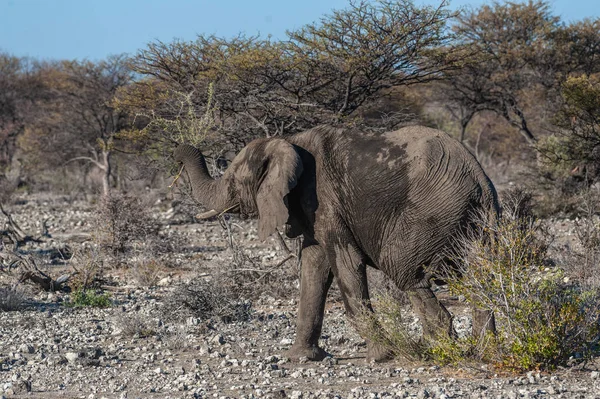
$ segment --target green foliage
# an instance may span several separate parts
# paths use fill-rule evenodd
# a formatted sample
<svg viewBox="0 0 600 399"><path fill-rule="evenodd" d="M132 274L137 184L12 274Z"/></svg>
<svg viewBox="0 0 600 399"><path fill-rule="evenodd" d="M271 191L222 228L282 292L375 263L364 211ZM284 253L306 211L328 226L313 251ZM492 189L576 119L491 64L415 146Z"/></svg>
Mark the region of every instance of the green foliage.
<svg viewBox="0 0 600 399"><path fill-rule="evenodd" d="M590 76L583 75L578 77L569 77L562 87L563 106L554 119L554 124L561 128L560 132L550 136L540 143L539 150L543 156L544 166L555 172L564 173L581 163L600 163L599 147L600 143L600 75Z"/></svg>
<svg viewBox="0 0 600 399"><path fill-rule="evenodd" d="M569 280L560 269L547 268L547 245L540 230L540 226L531 218L504 218L495 226L485 225L484 233L492 233L493 239L484 236L471 242L464 257L459 260L461 278L449 276L449 287L455 295L462 295L471 306L495 312L498 331L497 337L486 337L485 345L480 342L465 342L467 350L462 352L476 354L477 358L490 361L501 367L515 370L550 369L567 362L571 356L591 356L600 336L600 291L595 288L586 288L578 282Z"/></svg>
<svg viewBox="0 0 600 399"><path fill-rule="evenodd" d="M539 166L541 173L548 173L555 177L564 178L568 177L570 171L573 164L570 159L568 141L566 136L553 134L540 139L537 145L537 149L542 156L540 159L541 161Z"/></svg>
<svg viewBox="0 0 600 399"><path fill-rule="evenodd" d="M555 113L553 120L555 127L555 133L541 140L536 146L539 153L538 171L541 175L540 188L546 192L548 210L562 210L577 214L579 210L577 206L578 196L586 191L596 182L600 180L600 74L590 75L570 76L561 87L562 101L559 111Z"/></svg>
<svg viewBox="0 0 600 399"><path fill-rule="evenodd" d="M73 292L68 303L69 307L97 307L101 308L110 307L112 304L110 297L107 293L103 294L99 293L94 290L79 289Z"/></svg>

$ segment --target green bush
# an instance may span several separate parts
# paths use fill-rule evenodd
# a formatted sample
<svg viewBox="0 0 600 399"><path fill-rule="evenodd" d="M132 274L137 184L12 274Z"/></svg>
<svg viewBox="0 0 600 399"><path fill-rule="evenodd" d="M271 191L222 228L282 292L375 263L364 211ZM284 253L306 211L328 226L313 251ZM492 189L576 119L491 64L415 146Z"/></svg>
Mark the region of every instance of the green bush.
<svg viewBox="0 0 600 399"><path fill-rule="evenodd" d="M488 333L482 337L454 338L442 335L432 339L419 339L401 318L399 304L389 297L374 301L376 315L360 318L360 326L370 339L388 346L393 353L412 359L425 359L440 364L452 364L483 361L504 370L523 371L538 369L550 369L566 364L572 359L585 359L598 353L600 338L600 290L568 277L562 269L550 266L547 251L549 239L540 225L531 217L523 216L521 211L529 206L518 200L513 205L523 208L505 212L505 217L493 226L484 217L480 218L478 233L460 243L463 250L445 276L451 293L464 299L473 308L493 311L496 318L497 334Z"/></svg>
<svg viewBox="0 0 600 399"><path fill-rule="evenodd" d="M467 251L459 260L460 279L450 274L448 279L450 290L456 295L462 295L471 306L494 311L498 328L497 335L478 340L469 339L464 342L450 344L462 347L461 353L491 362L503 368L516 370L551 369L568 361L571 357L584 358L593 354L600 338L600 291L582 286L579 282L567 278L561 269L547 267L547 240L543 238L539 225L531 218L504 218L495 226L485 225L484 231L493 235L492 241L484 234L467 245ZM432 356L445 361L439 354L446 354L448 343L441 341L432 344L430 351Z"/></svg>
<svg viewBox="0 0 600 399"><path fill-rule="evenodd" d="M102 308L109 307L112 305L109 295L105 293L99 293L93 290L87 290L81 289L73 292L69 302L69 306L74 307L98 307Z"/></svg>

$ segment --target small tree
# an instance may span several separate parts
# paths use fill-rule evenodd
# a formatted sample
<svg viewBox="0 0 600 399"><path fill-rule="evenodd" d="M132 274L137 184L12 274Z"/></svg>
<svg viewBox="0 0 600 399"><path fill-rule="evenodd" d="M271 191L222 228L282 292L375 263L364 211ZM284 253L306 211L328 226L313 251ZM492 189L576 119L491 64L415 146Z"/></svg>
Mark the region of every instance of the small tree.
<svg viewBox="0 0 600 399"><path fill-rule="evenodd" d="M102 171L102 193L107 196L111 188L112 164L111 159L118 139L117 134L132 123L126 112L115 109L111 102L118 89L132 83L133 75L126 65L124 55L110 57L105 60L95 63L88 61L65 61L43 65L43 77L46 84L52 91L54 95L53 99L42 104L41 108L45 111L44 116L28 125L27 143L33 152L37 152L47 162L64 166L64 159L68 162L83 161L94 165Z"/></svg>
<svg viewBox="0 0 600 399"><path fill-rule="evenodd" d="M537 86L548 83L543 79L553 75L551 69L557 66L548 62L551 54L551 36L558 26L558 18L551 14L549 4L544 1L530 1L526 3L495 3L462 13L453 28L459 44L463 51L471 55L463 61L461 67L446 74L446 95L456 106L460 120L463 139L467 126L475 114L484 111L491 111L501 116L521 133L528 143L536 142L536 136L530 126L530 117L526 111L527 100L523 94L537 90Z"/></svg>
<svg viewBox="0 0 600 399"><path fill-rule="evenodd" d="M542 141L538 147L542 157L544 168L556 177L579 176L588 186L600 179L600 74L590 76L569 77L562 88L562 94L563 104L562 108L555 116L554 121L559 130L553 135Z"/></svg>

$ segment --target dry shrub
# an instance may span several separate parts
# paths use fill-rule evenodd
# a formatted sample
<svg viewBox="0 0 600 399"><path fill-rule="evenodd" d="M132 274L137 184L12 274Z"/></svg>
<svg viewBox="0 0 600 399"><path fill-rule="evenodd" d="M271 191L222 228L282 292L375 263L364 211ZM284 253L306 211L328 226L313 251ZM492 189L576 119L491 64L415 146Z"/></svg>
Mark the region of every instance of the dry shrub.
<svg viewBox="0 0 600 399"><path fill-rule="evenodd" d="M388 298L396 300L396 306L403 306L409 304L408 295L397 287L393 281L381 271L370 267L367 270L367 279L370 293L373 298Z"/></svg>
<svg viewBox="0 0 600 399"><path fill-rule="evenodd" d="M129 274L134 281L140 286L151 287L155 286L158 282L163 268L157 260L153 259L142 259L135 261L129 270Z"/></svg>
<svg viewBox="0 0 600 399"><path fill-rule="evenodd" d="M188 283L179 286L174 289L170 295L165 298L164 305L165 318L185 318L191 316L206 320L215 318L226 323L249 320L251 313L251 304L241 298L238 292L231 290L229 286L221 280L215 279L208 281L200 278L196 278Z"/></svg>
<svg viewBox="0 0 600 399"><path fill-rule="evenodd" d="M72 268L75 272L71 278L69 284L72 289L77 290L98 289L104 279L105 267L105 259L97 248L87 246L83 246L75 251L69 262Z"/></svg>
<svg viewBox="0 0 600 399"><path fill-rule="evenodd" d="M164 333L163 340L168 348L173 351L181 351L186 349L190 347L191 343L189 337L192 332L190 326L183 324L182 324L169 327Z"/></svg>
<svg viewBox="0 0 600 399"><path fill-rule="evenodd" d="M566 253L565 270L569 276L587 286L600 288L600 221L597 214L600 210L600 190L593 188L585 191L581 194L578 208L581 218L576 219L576 227L575 231L579 246L570 250Z"/></svg>
<svg viewBox="0 0 600 399"><path fill-rule="evenodd" d="M98 205L96 221L97 233L96 240L103 252L116 258L135 249L142 249L151 253L155 251L160 241L158 237L158 224L151 216L142 202L136 197L118 193L113 193L102 198Z"/></svg>
<svg viewBox="0 0 600 399"><path fill-rule="evenodd" d="M428 359L428 343L424 340L420 339L417 332L412 329L410 323L402 315L405 308L403 305L406 299L399 300L394 296L393 291L387 291L380 295L375 296L372 302L375 312L366 311L356 317L354 322L357 330L363 336L367 337L372 341L386 347L394 356L398 356L411 361L418 361Z"/></svg>
<svg viewBox="0 0 600 399"><path fill-rule="evenodd" d="M221 221L223 227L227 230L229 251L232 255L232 261L227 267L219 269L213 277L230 291L235 292L241 297L254 300L263 295L281 298L288 298L297 294L300 269L298 261L300 242L294 242L290 249L280 235L279 245L285 247L281 258L272 260L269 264L264 264L260 258L252 255L248 249L238 241L238 236L234 230L238 225L223 217Z"/></svg>
<svg viewBox="0 0 600 399"><path fill-rule="evenodd" d="M26 299L24 292L16 286L12 287L0 287L0 310L8 312L9 311L17 311L21 310L25 307L25 303Z"/></svg>
<svg viewBox="0 0 600 399"><path fill-rule="evenodd" d="M133 338L144 338L156 335L157 333L156 329L153 327L151 321L145 316L143 316L130 312L126 314L122 314L117 317L115 322L120 329L123 336Z"/></svg>

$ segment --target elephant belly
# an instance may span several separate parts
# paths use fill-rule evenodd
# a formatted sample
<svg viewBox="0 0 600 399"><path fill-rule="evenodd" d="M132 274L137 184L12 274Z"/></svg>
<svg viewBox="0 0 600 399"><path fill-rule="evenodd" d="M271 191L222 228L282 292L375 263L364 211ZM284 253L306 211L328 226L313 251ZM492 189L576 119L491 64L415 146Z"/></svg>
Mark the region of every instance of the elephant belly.
<svg viewBox="0 0 600 399"><path fill-rule="evenodd" d="M457 243L468 223L469 216L472 210L469 199L464 200L454 206L448 206L442 203L432 204L407 210L397 220L383 224L380 233L381 246L373 257L380 269L393 280L399 288L404 290L429 286L429 280L443 259L449 256L452 249Z"/></svg>

